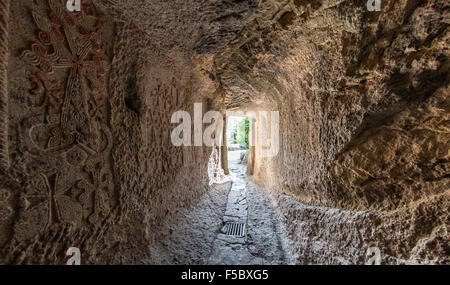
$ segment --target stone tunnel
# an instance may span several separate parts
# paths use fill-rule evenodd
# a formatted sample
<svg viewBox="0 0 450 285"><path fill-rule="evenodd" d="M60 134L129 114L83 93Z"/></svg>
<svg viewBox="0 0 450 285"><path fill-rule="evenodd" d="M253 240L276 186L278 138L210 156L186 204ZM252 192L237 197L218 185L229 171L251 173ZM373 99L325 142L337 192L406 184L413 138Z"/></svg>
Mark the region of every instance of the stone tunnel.
<svg viewBox="0 0 450 285"><path fill-rule="evenodd" d="M0 264L66 264L68 248L78 248L84 264L366 264L371 251L378 253L378 264L450 264L449 207L450 190L449 3L445 0L380 0L379 10L362 0L82 0L80 9L70 9L65 0L0 0ZM209 114L221 114L208 122L214 126L226 126L229 111L250 117L252 130L263 130L278 138L274 155L263 155L268 147L252 137L247 162L230 159L223 127L213 132L213 144L203 144L202 134L210 125L203 120ZM179 110L192 117L182 145L173 144L173 115Z"/></svg>

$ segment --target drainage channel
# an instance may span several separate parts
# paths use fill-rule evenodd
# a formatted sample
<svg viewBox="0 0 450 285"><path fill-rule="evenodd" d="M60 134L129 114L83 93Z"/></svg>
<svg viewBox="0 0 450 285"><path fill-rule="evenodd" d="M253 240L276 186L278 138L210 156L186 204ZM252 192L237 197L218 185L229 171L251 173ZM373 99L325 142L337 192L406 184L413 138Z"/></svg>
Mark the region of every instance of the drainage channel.
<svg viewBox="0 0 450 285"><path fill-rule="evenodd" d="M226 223L223 229L223 230L225 233L225 235L237 237L245 237L246 233L245 232L246 228L246 224L244 223Z"/></svg>
<svg viewBox="0 0 450 285"><path fill-rule="evenodd" d="M242 174L243 169L238 168L232 168L233 174L233 182L232 187L228 196L227 207L223 219L223 223L224 225L218 235L218 239L231 243L236 244L236 243L245 244L246 240L246 228L248 212L247 214L246 182Z"/></svg>
<svg viewBox="0 0 450 285"><path fill-rule="evenodd" d="M238 163L234 162L231 168L233 179L232 187L229 193L226 210L223 219L223 225L214 243L212 252L208 260L208 264L236 265L241 264L261 264L262 260L253 256L248 252L247 243L247 221L248 217L247 194L247 179L245 175L245 166Z"/></svg>

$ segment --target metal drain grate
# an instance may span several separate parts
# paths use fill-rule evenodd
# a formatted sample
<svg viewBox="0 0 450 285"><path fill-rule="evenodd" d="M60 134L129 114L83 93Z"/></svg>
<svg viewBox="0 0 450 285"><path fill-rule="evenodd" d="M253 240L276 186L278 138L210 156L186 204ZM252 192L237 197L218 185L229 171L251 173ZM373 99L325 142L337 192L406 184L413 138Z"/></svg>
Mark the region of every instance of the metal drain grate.
<svg viewBox="0 0 450 285"><path fill-rule="evenodd" d="M243 237L247 234L245 232L246 228L246 224L244 223L227 223L224 227L224 231L226 235L234 236L239 237Z"/></svg>

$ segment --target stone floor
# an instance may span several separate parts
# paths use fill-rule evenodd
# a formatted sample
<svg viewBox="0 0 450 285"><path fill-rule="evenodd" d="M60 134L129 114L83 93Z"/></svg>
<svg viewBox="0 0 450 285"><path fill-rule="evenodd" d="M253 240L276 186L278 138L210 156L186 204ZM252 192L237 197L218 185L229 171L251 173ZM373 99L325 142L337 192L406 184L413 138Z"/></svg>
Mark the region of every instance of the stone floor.
<svg viewBox="0 0 450 285"><path fill-rule="evenodd" d="M165 240L148 247L153 256L151 260L142 260L141 264L183 264L196 265L213 264L234 265L273 264L287 264L281 241L286 241L280 229L280 223L270 197L265 189L257 185L245 174L247 166L240 163L240 151L236 152L230 152L229 164L233 182L212 185L210 190L203 196L195 206L189 209L180 210L178 222L170 225L170 233ZM237 222L246 224L245 237L232 237L223 233L226 222Z"/></svg>
<svg viewBox="0 0 450 285"><path fill-rule="evenodd" d="M227 208L223 217L223 226L214 242L212 253L208 260L208 264L217 265L244 265L267 264L284 264L285 260L284 253L281 244L281 235L277 225L277 221L274 208L266 191L249 180L246 174L246 165L241 164L237 154L231 154L229 158L230 170L233 180L233 184L228 196ZM242 238L225 234L225 224L229 222L242 223L246 224L245 234Z"/></svg>

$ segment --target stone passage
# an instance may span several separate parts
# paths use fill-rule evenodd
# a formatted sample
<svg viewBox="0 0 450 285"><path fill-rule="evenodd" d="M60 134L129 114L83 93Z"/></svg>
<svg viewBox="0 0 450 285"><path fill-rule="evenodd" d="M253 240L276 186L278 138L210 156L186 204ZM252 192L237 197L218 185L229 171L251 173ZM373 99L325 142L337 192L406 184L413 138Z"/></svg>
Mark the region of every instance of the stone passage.
<svg viewBox="0 0 450 285"><path fill-rule="evenodd" d="M170 264L181 265L185 264L194 265L203 265L207 263L212 247L217 236L217 231L221 228L223 215L226 209L227 197L231 187L231 181L223 184L216 184L212 186L210 190L201 197L194 207L187 209L183 209L177 210L177 217L169 227L169 234L162 240L149 245L150 250L153 254L152 260L146 259L138 262L144 264Z"/></svg>
<svg viewBox="0 0 450 285"><path fill-rule="evenodd" d="M450 264L450 147L449 0L382 0L381 11L368 11L365 0L188 0L156 1L82 0L81 12L68 11L65 0L0 0L0 264L66 264L69 247L80 248L82 264L366 264L369 250L375 248L381 264ZM191 118L192 134L207 134L213 127L207 113L240 112L249 119L249 129L279 134L273 144L265 145L258 134L249 138L248 168L232 158L227 165L227 146L196 145L174 146L171 133L179 125L171 122L172 115L181 110ZM234 183L210 184L217 175L228 174L228 165L234 176ZM213 122L230 126L225 116ZM278 112L279 116L263 116L263 112ZM263 155L276 146L275 156ZM196 113L195 104L203 106Z"/></svg>
<svg viewBox="0 0 450 285"><path fill-rule="evenodd" d="M269 264L284 264L284 254L280 244L280 235L275 227L276 221L271 201L264 189L258 187L250 182L245 173L247 167L238 160L230 160L230 170L233 177L233 184L228 196L227 207L223 219L223 225L214 243L212 253L208 260L208 264L215 265L246 265Z"/></svg>

